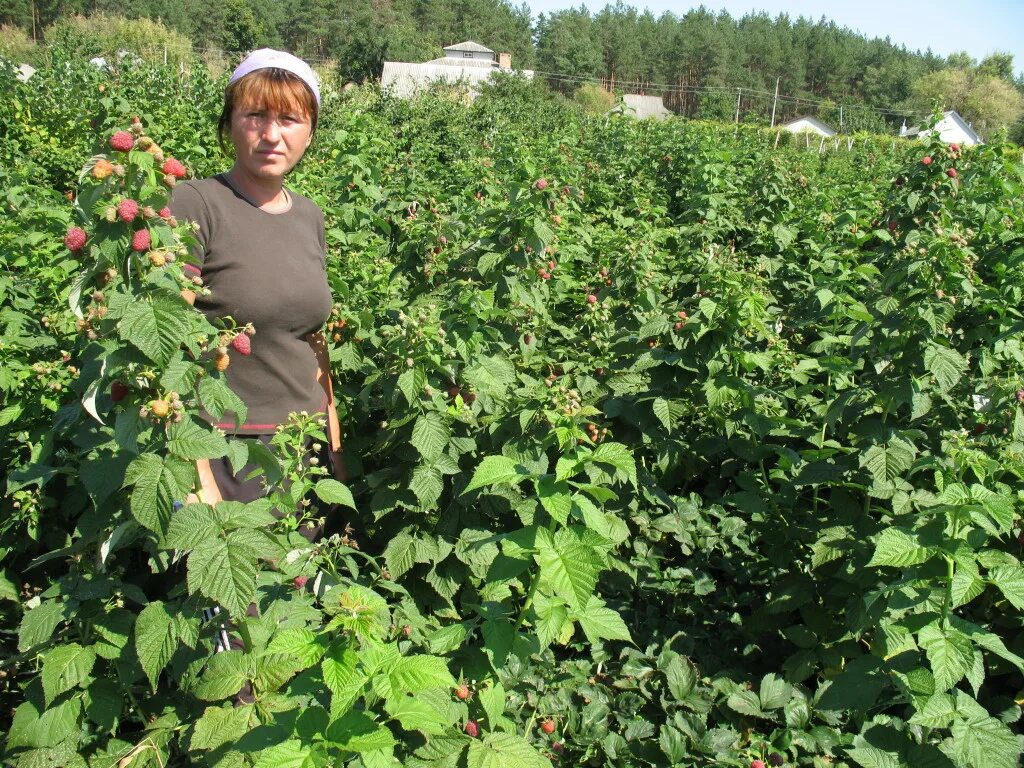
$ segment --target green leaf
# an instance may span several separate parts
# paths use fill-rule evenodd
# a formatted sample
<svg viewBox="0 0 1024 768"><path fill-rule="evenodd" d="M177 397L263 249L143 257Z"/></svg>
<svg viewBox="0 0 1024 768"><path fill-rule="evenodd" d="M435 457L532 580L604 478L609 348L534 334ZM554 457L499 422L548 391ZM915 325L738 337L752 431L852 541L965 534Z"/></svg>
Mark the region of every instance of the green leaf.
<svg viewBox="0 0 1024 768"><path fill-rule="evenodd" d="M470 741L467 757L467 768L550 768L551 762L530 745L522 736L500 732L489 732L482 739Z"/></svg>
<svg viewBox="0 0 1024 768"><path fill-rule="evenodd" d="M478 689L478 698L487 716L487 721L492 728L502 719L504 714L506 701L506 693L504 688L498 681L492 684L486 685Z"/></svg>
<svg viewBox="0 0 1024 768"><path fill-rule="evenodd" d="M789 702L793 694L792 686L771 672L763 677L760 685L759 694L760 705L763 710L781 709Z"/></svg>
<svg viewBox="0 0 1024 768"><path fill-rule="evenodd" d="M385 709L405 730L418 731L428 735L440 735L444 733L449 725L443 714L428 699L421 697L403 696L396 699L390 699L385 702Z"/></svg>
<svg viewBox="0 0 1024 768"><path fill-rule="evenodd" d="M541 594L537 594L534 601L534 610L538 616L535 625L538 641L542 649L548 646L560 638L567 623L571 626L568 608L563 600L556 598L552 599Z"/></svg>
<svg viewBox="0 0 1024 768"><path fill-rule="evenodd" d="M567 524L569 514L572 509L572 498L569 492L569 486L565 481L555 482L548 478L544 478L539 484L538 492L541 504L551 517L563 525Z"/></svg>
<svg viewBox="0 0 1024 768"><path fill-rule="evenodd" d="M937 621L922 628L918 634L918 644L925 652L929 660L935 678L936 692L942 692L949 690L971 670L975 661L975 650L970 638L952 627L942 629Z"/></svg>
<svg viewBox="0 0 1024 768"><path fill-rule="evenodd" d="M673 656L664 669L669 691L677 702L685 701L690 695L696 686L697 682L697 673L692 663L683 656Z"/></svg>
<svg viewBox="0 0 1024 768"><path fill-rule="evenodd" d="M255 594L256 586L256 561L258 554L240 535L244 531L233 531L224 539L213 539L205 541L193 550L189 556L187 566L187 581L190 594L202 594L226 608L233 616L242 617Z"/></svg>
<svg viewBox="0 0 1024 768"><path fill-rule="evenodd" d="M118 326L118 332L121 339L132 344L158 365L164 365L174 356L189 332L189 324L187 318L192 309L184 300L176 297L161 295L154 299L143 298L127 305Z"/></svg>
<svg viewBox="0 0 1024 768"><path fill-rule="evenodd" d="M185 506L172 513L169 526L164 541L165 546L176 549L187 550L195 548L208 539L218 536L222 532L213 509L210 505L200 503L192 503Z"/></svg>
<svg viewBox="0 0 1024 768"><path fill-rule="evenodd" d="M353 649L342 644L337 644L329 649L321 664L325 683L332 692L331 710L333 715L339 715L349 709L356 700L368 680L366 675L358 670L359 661L356 653Z"/></svg>
<svg viewBox="0 0 1024 768"><path fill-rule="evenodd" d="M538 551L535 557L541 569L541 576L555 594L562 598L575 610L580 611L587 605L594 591L602 561L592 547L586 545L572 529L561 529L553 539L538 537Z"/></svg>
<svg viewBox="0 0 1024 768"><path fill-rule="evenodd" d="M52 637L54 631L64 618L64 605L56 600L50 600L27 612L23 617L19 629L18 650L24 652L35 646L49 641Z"/></svg>
<svg viewBox="0 0 1024 768"><path fill-rule="evenodd" d="M198 393L203 406L209 414L219 421L223 419L224 413L228 411L234 413L236 426L243 424L247 417L247 408L241 398L232 391L223 378L211 376L206 376L199 380Z"/></svg>
<svg viewBox="0 0 1024 768"><path fill-rule="evenodd" d="M309 667L318 663L324 655L326 649L325 644L312 630L304 628L290 628L282 630L273 637L267 648L267 653L281 653L289 655L296 659L305 667Z"/></svg>
<svg viewBox="0 0 1024 768"><path fill-rule="evenodd" d="M933 549L920 545L915 535L902 529L896 528L886 528L877 540L874 554L867 566L872 567L890 566L903 567L924 563L932 557Z"/></svg>
<svg viewBox="0 0 1024 768"><path fill-rule="evenodd" d="M355 711L349 711L340 718L330 723L324 734L325 739L345 750L359 753L392 748L396 743L395 737L388 728L380 725L364 713Z"/></svg>
<svg viewBox="0 0 1024 768"><path fill-rule="evenodd" d="M418 417L414 426L410 442L419 452L427 462L432 462L437 459L447 446L451 436L450 431L442 416L432 411L423 414Z"/></svg>
<svg viewBox="0 0 1024 768"><path fill-rule="evenodd" d="M90 648L84 648L75 642L55 647L45 654L41 676L45 700L47 707L58 695L86 683L96 659L94 651Z"/></svg>
<svg viewBox="0 0 1024 768"><path fill-rule="evenodd" d="M398 386L407 401L408 405L413 406L419 401L427 382L426 375L422 369L417 367L404 371L398 378Z"/></svg>
<svg viewBox="0 0 1024 768"><path fill-rule="evenodd" d="M747 716L765 719L772 719L771 715L765 713L762 709L757 694L749 690L741 690L730 694L727 701L728 706L733 710Z"/></svg>
<svg viewBox="0 0 1024 768"><path fill-rule="evenodd" d="M528 472L511 459L505 456L498 455L485 457L476 470L469 484L462 493L467 493L478 488L506 483L515 483L527 476Z"/></svg>
<svg viewBox="0 0 1024 768"><path fill-rule="evenodd" d="M961 764L977 768L1015 768L1020 765L1021 746L1016 736L1005 724L983 712L972 711L967 718L955 720L952 726L953 751Z"/></svg>
<svg viewBox="0 0 1024 768"><path fill-rule="evenodd" d="M416 558L416 540L408 533L404 531L390 539L384 551L385 562L392 579L398 579L412 567Z"/></svg>
<svg viewBox="0 0 1024 768"><path fill-rule="evenodd" d="M1019 610L1024 610L1024 567L1018 566L1000 566L990 570L988 574L988 580L1000 590L1009 603Z"/></svg>
<svg viewBox="0 0 1024 768"><path fill-rule="evenodd" d="M163 457L150 453L145 453L133 460L126 470L124 487L134 486L131 496L130 505L133 516L148 529L162 535L168 530L173 511L173 502L182 500L192 491L196 474L194 465L183 462L171 456Z"/></svg>
<svg viewBox="0 0 1024 768"><path fill-rule="evenodd" d="M310 746L304 745L300 740L291 739L280 743L267 749L261 750L256 757L254 768L317 768L320 764L316 759Z"/></svg>
<svg viewBox="0 0 1024 768"><path fill-rule="evenodd" d="M204 671L201 679L195 688L195 694L198 698L209 701L220 700L235 696L245 683L252 678L247 657L240 651L230 650L216 653L211 656Z"/></svg>
<svg viewBox="0 0 1024 768"><path fill-rule="evenodd" d="M125 704L121 688L115 681L107 678L94 679L88 688L86 695L86 713L89 719L106 731L112 731L124 708Z"/></svg>
<svg viewBox="0 0 1024 768"><path fill-rule="evenodd" d="M174 617L163 602L155 601L150 603L141 611L135 625L135 648L140 663L150 683L152 690L156 690L158 676L180 644L177 625Z"/></svg>
<svg viewBox="0 0 1024 768"><path fill-rule="evenodd" d="M249 729L249 722L254 708L243 706L238 708L230 704L220 707L208 707L195 723L190 742L191 750L214 750L225 745L234 745Z"/></svg>
<svg viewBox="0 0 1024 768"><path fill-rule="evenodd" d="M632 641L628 628L619 614L605 605L603 601L595 596L591 596L584 610L574 616L578 621L591 644L602 639Z"/></svg>
<svg viewBox="0 0 1024 768"><path fill-rule="evenodd" d="M624 444L613 442L604 442L599 445L589 457L589 460L601 463L610 464L626 475L633 485L637 484L636 462L630 450Z"/></svg>
<svg viewBox="0 0 1024 768"><path fill-rule="evenodd" d="M960 380L967 368L967 362L956 350L933 343L926 348L924 356L924 362L927 369L935 378L940 390L946 392Z"/></svg>
<svg viewBox="0 0 1024 768"><path fill-rule="evenodd" d="M905 471L909 469L914 459L916 450L912 444L898 437L893 437L888 443L870 446L860 457L860 466L864 467L872 474L875 484L883 485L896 479Z"/></svg>
<svg viewBox="0 0 1024 768"><path fill-rule="evenodd" d="M326 478L318 481L315 487L315 491L318 497L323 501L329 504L333 504L342 505L354 509L356 508L353 496L351 490L345 485L339 481L332 479Z"/></svg>
<svg viewBox="0 0 1024 768"><path fill-rule="evenodd" d="M193 418L189 418L179 423L168 426L168 437L167 448L170 453L188 461L218 458L226 456L228 452L227 442L223 434L211 427L202 425Z"/></svg>
<svg viewBox="0 0 1024 768"><path fill-rule="evenodd" d="M450 690L455 687L456 682L446 666L444 659L433 656L415 654L402 657L387 674L391 680L393 690L405 693L415 693L432 688L442 688Z"/></svg>

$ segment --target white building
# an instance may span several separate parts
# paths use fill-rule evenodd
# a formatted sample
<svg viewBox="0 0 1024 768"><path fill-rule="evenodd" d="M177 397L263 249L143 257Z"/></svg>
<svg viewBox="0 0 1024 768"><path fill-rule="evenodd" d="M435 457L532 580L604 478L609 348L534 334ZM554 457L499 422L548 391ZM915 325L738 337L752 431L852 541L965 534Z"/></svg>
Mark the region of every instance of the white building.
<svg viewBox="0 0 1024 768"><path fill-rule="evenodd" d="M973 129L970 124L955 111L951 110L944 113L942 118L935 127L940 139L946 143L957 143L964 146L969 146L983 143L980 137ZM919 125L908 129L905 122L900 131L900 136L908 138L922 138L933 133L927 129L923 131Z"/></svg>
<svg viewBox="0 0 1024 768"><path fill-rule="evenodd" d="M832 137L836 136L836 131L822 122L811 116L803 116L795 119L784 124L779 127L797 134L806 132L825 137Z"/></svg>
<svg viewBox="0 0 1024 768"><path fill-rule="evenodd" d="M623 100L624 112L639 119L652 118L662 121L673 113L665 107L662 96L651 96L636 94L623 94Z"/></svg>
<svg viewBox="0 0 1024 768"><path fill-rule="evenodd" d="M385 62L381 76L381 84L383 89L400 98L408 98L427 89L433 82L442 82L450 84L463 83L469 87L471 98L478 94L476 87L489 79L494 72L518 73L532 80L533 70L522 70L517 72L511 68L511 56L507 53L497 54L492 50L470 40L458 44L444 47L444 57L421 63Z"/></svg>

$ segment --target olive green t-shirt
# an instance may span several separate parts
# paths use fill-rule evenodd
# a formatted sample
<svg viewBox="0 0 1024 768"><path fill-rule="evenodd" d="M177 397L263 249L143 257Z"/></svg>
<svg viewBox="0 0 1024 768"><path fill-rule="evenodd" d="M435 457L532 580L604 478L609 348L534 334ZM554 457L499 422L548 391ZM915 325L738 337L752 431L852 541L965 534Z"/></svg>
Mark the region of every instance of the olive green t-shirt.
<svg viewBox="0 0 1024 768"><path fill-rule="evenodd" d="M230 315L239 326L251 322L257 331L251 340L251 355L246 357L230 349L230 365L226 372L228 383L249 409L245 423L237 428L230 412L216 425L231 433L269 434L294 411L323 412L327 406L326 395L317 380L317 360L306 336L321 329L330 314L332 299L326 275L324 220L320 208L309 199L288 190L292 206L282 213L269 213L251 204L220 175L203 180L190 180L176 186L169 206L177 219L197 222L199 245L192 250L200 266L187 265L186 274L199 274L211 294L197 297L194 305L212 320Z"/></svg>

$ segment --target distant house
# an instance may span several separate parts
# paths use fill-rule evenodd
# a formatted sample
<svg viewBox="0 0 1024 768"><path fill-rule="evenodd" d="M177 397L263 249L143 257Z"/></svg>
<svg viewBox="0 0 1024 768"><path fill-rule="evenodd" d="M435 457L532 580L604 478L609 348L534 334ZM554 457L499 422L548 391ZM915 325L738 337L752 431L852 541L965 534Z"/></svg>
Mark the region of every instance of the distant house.
<svg viewBox="0 0 1024 768"><path fill-rule="evenodd" d="M625 94L623 97L624 113L633 115L639 119L652 118L662 121L673 113L665 107L662 97L636 94Z"/></svg>
<svg viewBox="0 0 1024 768"><path fill-rule="evenodd" d="M825 137L832 137L836 136L836 131L822 122L811 116L802 116L788 122L779 127L794 133L811 133Z"/></svg>
<svg viewBox="0 0 1024 768"><path fill-rule="evenodd" d="M16 78L22 82L26 82L34 75L37 70L27 63L21 63L16 69Z"/></svg>
<svg viewBox="0 0 1024 768"><path fill-rule="evenodd" d="M453 84L462 82L469 86L472 98L478 94L475 87L488 80L494 72L512 72L510 53L497 54L491 49L472 41L465 42L445 47L443 57L420 63L385 62L381 76L382 88L401 98L408 98L427 89L431 84L438 81ZM516 73L532 79L534 73L530 70L523 70Z"/></svg>
<svg viewBox="0 0 1024 768"><path fill-rule="evenodd" d="M957 143L962 145L969 146L983 143L982 139L973 129L971 125L955 111L951 110L944 113L942 118L935 127L940 139L947 143ZM922 138L933 133L928 130L924 130L919 126L907 128L905 122L899 134L907 138Z"/></svg>

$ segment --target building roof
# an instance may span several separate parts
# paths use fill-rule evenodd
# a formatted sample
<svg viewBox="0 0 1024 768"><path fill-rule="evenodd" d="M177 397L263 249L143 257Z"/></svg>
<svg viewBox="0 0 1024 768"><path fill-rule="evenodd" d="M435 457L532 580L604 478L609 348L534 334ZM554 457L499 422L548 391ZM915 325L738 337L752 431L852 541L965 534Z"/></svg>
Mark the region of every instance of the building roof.
<svg viewBox="0 0 1024 768"><path fill-rule="evenodd" d="M665 107L662 96L652 96L637 94L623 94L623 104L638 118L642 119L652 117L659 119L663 119L673 113Z"/></svg>
<svg viewBox="0 0 1024 768"><path fill-rule="evenodd" d="M409 97L429 87L431 83L438 81L454 84L461 82L468 85L471 92L475 93L475 87L489 79L494 71L498 71L496 67L463 66L430 62L426 63L386 62L381 75L381 87L398 97ZM530 70L521 70L516 73L532 80L534 72Z"/></svg>
<svg viewBox="0 0 1024 768"><path fill-rule="evenodd" d="M981 144L983 142L980 136L976 133L968 122L954 110L950 110L943 113L943 118L936 127L941 131L941 125L951 123L958 127L968 139L974 143ZM919 136L923 130L923 126L915 126L901 131L901 136L911 138Z"/></svg>
<svg viewBox="0 0 1024 768"><path fill-rule="evenodd" d="M453 67L474 67L490 69L498 66L497 62L492 60L474 59L464 59L456 57L447 57L447 56L427 61L421 63L426 64Z"/></svg>
<svg viewBox="0 0 1024 768"><path fill-rule="evenodd" d="M789 128L801 122L805 122L811 124L822 133L828 136L835 136L837 132L831 127L814 117L809 115L803 115L785 123L780 127L785 128Z"/></svg>
<svg viewBox="0 0 1024 768"><path fill-rule="evenodd" d="M480 44L473 41L465 41L460 43L444 47L443 50L448 51L466 51L488 53L494 54L494 51Z"/></svg>

